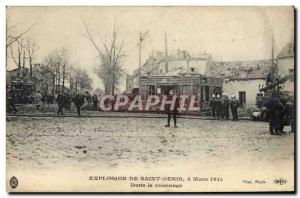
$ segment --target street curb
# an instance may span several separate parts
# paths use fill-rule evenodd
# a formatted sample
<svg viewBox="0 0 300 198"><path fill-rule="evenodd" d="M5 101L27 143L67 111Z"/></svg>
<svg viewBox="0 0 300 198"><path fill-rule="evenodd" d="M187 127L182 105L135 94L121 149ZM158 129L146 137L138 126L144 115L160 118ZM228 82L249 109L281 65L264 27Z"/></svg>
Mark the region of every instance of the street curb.
<svg viewBox="0 0 300 198"><path fill-rule="evenodd" d="M161 118L166 118L166 115L162 116L147 116L143 115L139 116L137 115L133 115L127 114L126 116L120 115L83 115L79 116L75 115L46 115L28 114L8 114L5 116L10 117L31 117L35 118L44 117L60 117L62 118L67 117L86 118L152 118L156 119ZM177 118L185 119L189 119L208 120L214 120L214 119L210 117L196 116L186 116L182 115L184 116L177 116ZM242 117L238 119L241 120L249 120L251 119L246 117ZM219 120L222 121L224 120ZM228 120L231 121L233 120Z"/></svg>

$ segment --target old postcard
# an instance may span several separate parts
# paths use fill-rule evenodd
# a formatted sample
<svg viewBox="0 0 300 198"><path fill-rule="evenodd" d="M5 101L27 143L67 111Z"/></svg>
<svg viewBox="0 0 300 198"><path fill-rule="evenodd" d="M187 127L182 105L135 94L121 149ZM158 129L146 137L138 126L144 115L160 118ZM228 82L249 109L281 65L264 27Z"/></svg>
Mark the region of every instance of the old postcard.
<svg viewBox="0 0 300 198"><path fill-rule="evenodd" d="M294 6L271 7L186 7L167 6L132 7L70 6L7 6L6 12L6 190L10 192L295 192L295 116L294 85L295 81Z"/></svg>

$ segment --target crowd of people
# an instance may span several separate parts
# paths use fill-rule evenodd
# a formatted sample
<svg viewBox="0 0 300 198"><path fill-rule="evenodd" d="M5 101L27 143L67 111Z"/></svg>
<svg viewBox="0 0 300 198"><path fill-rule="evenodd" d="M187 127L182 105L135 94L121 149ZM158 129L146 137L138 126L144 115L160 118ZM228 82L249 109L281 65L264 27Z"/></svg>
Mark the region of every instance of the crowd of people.
<svg viewBox="0 0 300 198"><path fill-rule="evenodd" d="M98 110L99 96L96 94L92 95L87 91L84 93L72 93L74 94L67 93L63 93L59 91L58 91L56 95L52 96L45 93L41 93L38 89L37 91L34 95L34 104L37 110L43 110L48 107L49 109L51 104L57 103L58 108L57 113L58 114L63 115L65 110L70 111L71 109L72 101L77 111L78 116L82 112L80 111L84 104L87 103L87 108L90 110ZM18 111L16 105L16 96L12 91L8 90L7 93L7 101L6 105L7 107L7 111L10 112L17 113Z"/></svg>
<svg viewBox="0 0 300 198"><path fill-rule="evenodd" d="M267 117L269 122L269 130L270 134L275 135L281 135L286 132L284 132L284 126L290 125L291 127L291 132L294 132L295 128L295 118L294 109L295 111L293 97L290 97L279 92L273 91L271 97L266 100L263 104L264 109L267 113Z"/></svg>
<svg viewBox="0 0 300 198"><path fill-rule="evenodd" d="M220 94L212 94L212 99L210 102L210 106L212 113L213 119L222 120L229 120L229 117L230 111L231 109L232 119L232 120L237 121L238 119L238 109L239 103L235 95L232 95L230 99L226 93L223 93L221 98Z"/></svg>
<svg viewBox="0 0 300 198"><path fill-rule="evenodd" d="M286 132L284 132L284 127L290 125L291 127L291 132L294 132L295 128L295 117L294 110L295 110L293 98L280 92L273 91L269 98L264 101L262 105L264 107L261 111L266 112L266 118L269 123L269 130L270 134L275 135L281 135ZM210 102L210 106L212 113L213 119L222 120L229 120L229 115L231 109L232 120L237 121L238 119L238 111L239 103L235 95L232 95L230 100L226 93L223 93L221 98L220 94L213 94Z"/></svg>
<svg viewBox="0 0 300 198"><path fill-rule="evenodd" d="M271 96L264 101L262 105L263 107L262 111L266 112L267 118L269 122L269 132L273 135L280 135L284 133L284 126L291 125L291 132L294 132L295 128L295 122L294 103L293 98L278 92L274 91ZM96 94L91 94L87 91L84 93L77 93L71 94L58 91L54 97L43 94L39 91L37 91L34 97L34 102L37 109L43 109L56 101L57 105L57 114L63 115L66 110L70 111L72 102L76 108L78 116L81 114L81 109L86 102L87 109L96 111L99 110L99 104L101 96ZM229 97L225 92L221 95L215 92L212 96L212 99L209 104L213 119L220 120L230 120L230 111L233 122L239 120L238 112L239 102L234 94ZM165 110L168 116L166 127L170 127L170 121L173 116L174 127L178 127L176 126L179 103L179 99L177 97L174 110L170 110L170 106L167 105ZM15 104L14 94L8 90L7 95L7 111L16 113L18 111ZM171 90L169 97L170 97L174 94Z"/></svg>
<svg viewBox="0 0 300 198"><path fill-rule="evenodd" d="M72 101L75 107L76 107L77 113L79 116L81 113L81 109L86 102L87 104L87 108L91 107L91 110L98 110L98 101L99 103L98 97L101 97L95 94L92 96L87 90L84 94L82 93L72 93L74 94L66 93L62 93L59 90L55 96L56 103L57 101L58 109L57 114L63 115L64 111L64 109L70 111L71 109ZM36 106L37 109L42 108L44 109L46 105L50 105L47 94L41 94L39 90L37 92L34 99Z"/></svg>

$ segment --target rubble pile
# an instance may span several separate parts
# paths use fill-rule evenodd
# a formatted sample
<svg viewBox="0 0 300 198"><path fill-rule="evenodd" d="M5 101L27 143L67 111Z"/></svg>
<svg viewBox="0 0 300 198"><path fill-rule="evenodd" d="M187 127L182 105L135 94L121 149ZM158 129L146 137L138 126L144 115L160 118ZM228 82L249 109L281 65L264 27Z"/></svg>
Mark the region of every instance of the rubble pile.
<svg viewBox="0 0 300 198"><path fill-rule="evenodd" d="M252 78L265 78L270 70L272 61L270 60L255 60L253 61L214 61L211 67L211 71L213 75L221 78L228 79L232 79L245 78L243 79Z"/></svg>

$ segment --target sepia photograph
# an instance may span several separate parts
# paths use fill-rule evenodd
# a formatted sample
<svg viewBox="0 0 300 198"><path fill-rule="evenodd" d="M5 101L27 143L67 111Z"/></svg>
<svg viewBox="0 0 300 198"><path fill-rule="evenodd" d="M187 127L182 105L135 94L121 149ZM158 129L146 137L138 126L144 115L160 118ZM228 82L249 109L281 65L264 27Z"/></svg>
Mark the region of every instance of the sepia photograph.
<svg viewBox="0 0 300 198"><path fill-rule="evenodd" d="M6 80L6 141L6 191L15 193L34 192L110 192L159 193L192 192L295 192L295 137L296 123L295 20L296 7L291 6L6 6L6 58L5 64Z"/></svg>

